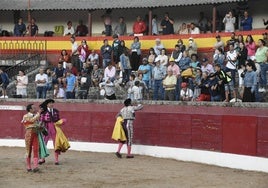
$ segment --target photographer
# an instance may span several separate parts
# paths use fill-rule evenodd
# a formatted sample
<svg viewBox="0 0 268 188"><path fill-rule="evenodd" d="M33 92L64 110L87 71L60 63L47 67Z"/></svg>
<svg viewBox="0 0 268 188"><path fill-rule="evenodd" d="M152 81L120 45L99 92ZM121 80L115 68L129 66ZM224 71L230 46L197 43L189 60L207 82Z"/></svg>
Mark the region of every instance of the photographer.
<svg viewBox="0 0 268 188"><path fill-rule="evenodd" d="M170 18L169 19L169 15L166 11L163 21L162 19L160 26L161 25L163 35L174 34L174 29L173 24L174 26L174 20Z"/></svg>
<svg viewBox="0 0 268 188"><path fill-rule="evenodd" d="M223 22L225 25L225 32L234 32L235 30L235 26L236 18L234 17L233 16L231 11L228 12L230 13L227 13L223 20Z"/></svg>

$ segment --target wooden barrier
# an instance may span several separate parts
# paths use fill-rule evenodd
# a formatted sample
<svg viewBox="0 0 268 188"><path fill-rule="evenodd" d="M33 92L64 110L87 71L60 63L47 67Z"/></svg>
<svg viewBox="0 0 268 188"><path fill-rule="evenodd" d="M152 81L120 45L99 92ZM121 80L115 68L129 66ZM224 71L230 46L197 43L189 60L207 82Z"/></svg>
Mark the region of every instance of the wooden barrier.
<svg viewBox="0 0 268 188"><path fill-rule="evenodd" d="M246 155L255 156L268 157L268 106L253 107L238 106L210 105L202 104L189 105L182 103L169 103L165 104L151 104L145 105L143 110L136 113L136 119L134 125L134 144L192 149L196 149ZM60 112L60 116L68 120L66 125L64 125L63 130L71 141L93 142L106 143L115 143L111 138L111 135L115 121L115 116L122 107L121 103L114 104L104 103L105 104L91 103L59 102L54 105ZM38 105L40 103L35 100L18 102L19 100L15 102L9 101L2 102L0 106L0 138L22 139L24 135L24 130L20 122L25 111L21 110L13 110L11 107L15 105L24 106L29 103L33 102Z"/></svg>

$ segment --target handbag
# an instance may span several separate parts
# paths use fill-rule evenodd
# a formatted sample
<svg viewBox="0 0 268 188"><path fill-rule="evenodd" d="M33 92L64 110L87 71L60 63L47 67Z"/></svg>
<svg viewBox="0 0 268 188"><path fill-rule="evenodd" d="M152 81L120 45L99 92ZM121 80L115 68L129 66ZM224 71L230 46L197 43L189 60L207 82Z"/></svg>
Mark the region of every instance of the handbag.
<svg viewBox="0 0 268 188"><path fill-rule="evenodd" d="M181 73L182 78L183 77L194 77L194 75L192 69L193 68L189 68L185 70Z"/></svg>
<svg viewBox="0 0 268 188"><path fill-rule="evenodd" d="M44 136L48 136L48 131L46 127L42 127L42 130L41 131Z"/></svg>

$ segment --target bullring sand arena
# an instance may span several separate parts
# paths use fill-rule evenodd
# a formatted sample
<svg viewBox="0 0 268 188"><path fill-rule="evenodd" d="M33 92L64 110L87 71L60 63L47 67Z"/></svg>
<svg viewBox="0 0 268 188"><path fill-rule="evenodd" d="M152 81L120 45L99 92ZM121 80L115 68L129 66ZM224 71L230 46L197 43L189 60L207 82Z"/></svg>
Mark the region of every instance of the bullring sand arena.
<svg viewBox="0 0 268 188"><path fill-rule="evenodd" d="M40 173L32 173L26 172L24 158L25 148L21 147L0 147L0 188L55 188L108 188L112 187L123 188L129 187L136 188L213 188L268 188L268 174L266 173L233 169L179 161L171 159L163 159L146 156L136 155L134 159L126 159L124 154L123 159L119 159L112 153L99 153L74 151L70 150L60 156L60 165L56 166L53 161L53 155L48 157L45 164L40 165Z"/></svg>

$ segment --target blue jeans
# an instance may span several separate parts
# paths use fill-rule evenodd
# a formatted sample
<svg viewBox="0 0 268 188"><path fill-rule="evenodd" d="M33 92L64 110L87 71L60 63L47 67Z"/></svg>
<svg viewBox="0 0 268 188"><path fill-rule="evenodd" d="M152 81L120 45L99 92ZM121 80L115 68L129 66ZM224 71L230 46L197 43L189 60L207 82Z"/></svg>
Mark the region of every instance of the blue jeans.
<svg viewBox="0 0 268 188"><path fill-rule="evenodd" d="M143 80L143 81L146 85L147 89L151 88L150 87L150 80Z"/></svg>
<svg viewBox="0 0 268 188"><path fill-rule="evenodd" d="M154 80L154 85L153 96L153 100L163 100L164 98L164 89L162 84L162 80ZM157 95L160 94L160 96Z"/></svg>
<svg viewBox="0 0 268 188"><path fill-rule="evenodd" d="M123 76L123 83L127 83L129 80L130 75L131 73L131 69L124 69Z"/></svg>
<svg viewBox="0 0 268 188"><path fill-rule="evenodd" d="M180 93L181 87L182 79L180 76L177 80L177 82L175 92L175 99L176 101L180 100Z"/></svg>
<svg viewBox="0 0 268 188"><path fill-rule="evenodd" d="M75 99L75 92L69 91L67 91L66 94L66 99Z"/></svg>
<svg viewBox="0 0 268 188"><path fill-rule="evenodd" d="M45 99L46 98L46 94L47 88L46 86L37 86L36 89L36 95L37 99L41 99L39 98Z"/></svg>
<svg viewBox="0 0 268 188"><path fill-rule="evenodd" d="M254 95L255 93L255 102L260 102L261 100L261 99L260 95L258 91L259 89L259 85L257 84L255 88Z"/></svg>
<svg viewBox="0 0 268 188"><path fill-rule="evenodd" d="M266 87L267 83L267 79L266 75L268 70L268 63L260 63L261 70L260 81L260 87Z"/></svg>
<svg viewBox="0 0 268 188"><path fill-rule="evenodd" d="M110 64L111 60L112 59L103 59L102 65L103 67L101 68L106 68L108 65L109 62Z"/></svg>
<svg viewBox="0 0 268 188"><path fill-rule="evenodd" d="M211 96L211 101L213 102L217 102L221 101L221 95L217 95L215 96Z"/></svg>

